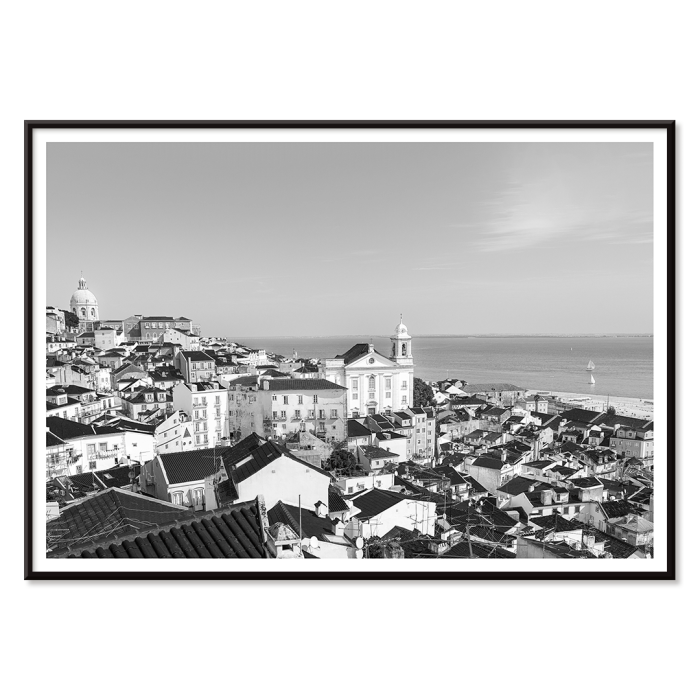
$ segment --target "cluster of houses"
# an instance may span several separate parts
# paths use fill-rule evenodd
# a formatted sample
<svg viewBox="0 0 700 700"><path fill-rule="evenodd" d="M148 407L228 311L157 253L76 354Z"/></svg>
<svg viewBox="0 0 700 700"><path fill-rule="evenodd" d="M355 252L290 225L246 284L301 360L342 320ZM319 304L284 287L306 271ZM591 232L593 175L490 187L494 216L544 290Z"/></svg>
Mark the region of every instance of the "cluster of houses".
<svg viewBox="0 0 700 700"><path fill-rule="evenodd" d="M413 405L413 366L410 337L401 321L392 337L392 355L386 358L370 344L359 344L330 360L286 358L219 338L204 338L190 319L155 316L102 323L90 296L77 293L74 315L47 308L46 437L47 552L50 557L117 558L221 557L228 558L639 558L653 555L653 422L579 408L556 412L550 398L507 384L476 385L453 379L433 384L434 400L425 406Z"/></svg>

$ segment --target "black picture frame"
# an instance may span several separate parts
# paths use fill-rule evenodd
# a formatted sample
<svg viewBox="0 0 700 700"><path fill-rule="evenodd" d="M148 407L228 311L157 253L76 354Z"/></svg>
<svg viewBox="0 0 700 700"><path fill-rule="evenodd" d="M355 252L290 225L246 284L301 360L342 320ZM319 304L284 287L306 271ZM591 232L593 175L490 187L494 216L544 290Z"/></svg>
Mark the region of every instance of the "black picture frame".
<svg viewBox="0 0 700 700"><path fill-rule="evenodd" d="M676 423L676 293L675 289L676 225L675 209L676 193L675 120L411 120L379 121L369 120L347 121L300 120L294 121L272 120L250 121L207 120L26 120L24 124L25 191L24 290L24 339L25 383L24 400L25 484L24 578L28 580L567 580L676 580L676 509L677 457L673 433ZM303 573L255 572L167 572L154 570L146 572L66 572L48 573L34 569L33 534L33 509L34 457L32 424L34 379L32 368L32 351L35 340L33 329L34 276L33 165L33 135L38 129L233 129L562 129L647 129L664 130L667 141L666 175L667 179L667 325L668 436L667 511L667 567L665 571L573 572L416 572L319 572L312 570Z"/></svg>

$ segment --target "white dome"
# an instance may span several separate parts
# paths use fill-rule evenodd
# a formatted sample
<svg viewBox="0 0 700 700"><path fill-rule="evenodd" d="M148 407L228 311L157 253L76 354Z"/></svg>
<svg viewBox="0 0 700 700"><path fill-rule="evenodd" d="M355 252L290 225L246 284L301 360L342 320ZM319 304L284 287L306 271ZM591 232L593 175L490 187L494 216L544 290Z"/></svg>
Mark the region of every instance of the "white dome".
<svg viewBox="0 0 700 700"><path fill-rule="evenodd" d="M71 298L70 304L71 308L81 306L97 306L97 300L94 294L89 289L79 289L74 292Z"/></svg>
<svg viewBox="0 0 700 700"><path fill-rule="evenodd" d="M79 287L72 295L70 301L70 311L77 315L80 320L91 321L99 320L98 303L94 294L88 289L85 279L81 277L79 281Z"/></svg>

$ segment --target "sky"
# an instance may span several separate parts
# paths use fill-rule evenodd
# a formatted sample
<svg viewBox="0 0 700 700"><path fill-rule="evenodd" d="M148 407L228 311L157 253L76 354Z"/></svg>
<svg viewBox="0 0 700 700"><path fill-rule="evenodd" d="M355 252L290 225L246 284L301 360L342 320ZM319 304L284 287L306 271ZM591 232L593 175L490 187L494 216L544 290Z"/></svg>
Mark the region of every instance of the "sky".
<svg viewBox="0 0 700 700"><path fill-rule="evenodd" d="M652 333L652 144L637 143L49 143L47 154L47 304L65 309L82 273L97 298L102 319L124 318L132 314L186 316L202 326L202 334L223 336L390 335L401 314L412 335L445 334L535 334Z"/></svg>

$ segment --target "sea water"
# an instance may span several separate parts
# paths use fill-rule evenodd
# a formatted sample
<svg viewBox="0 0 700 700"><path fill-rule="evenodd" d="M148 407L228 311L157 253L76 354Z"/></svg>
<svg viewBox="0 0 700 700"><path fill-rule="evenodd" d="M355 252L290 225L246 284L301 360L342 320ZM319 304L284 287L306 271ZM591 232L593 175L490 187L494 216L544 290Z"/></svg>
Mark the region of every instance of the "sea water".
<svg viewBox="0 0 700 700"><path fill-rule="evenodd" d="M428 381L457 378L473 383L505 382L531 389L653 399L653 338L620 336L594 337L531 337L413 336L412 347L416 376ZM364 336L329 337L230 337L234 341L256 349L262 348L289 357L295 350L300 358L331 358L346 351L356 343L373 342L377 351L388 356L390 352L389 338L372 338ZM585 369L591 359L595 365L595 384L589 384L590 373Z"/></svg>

